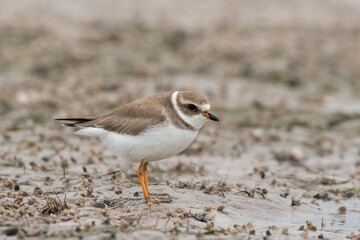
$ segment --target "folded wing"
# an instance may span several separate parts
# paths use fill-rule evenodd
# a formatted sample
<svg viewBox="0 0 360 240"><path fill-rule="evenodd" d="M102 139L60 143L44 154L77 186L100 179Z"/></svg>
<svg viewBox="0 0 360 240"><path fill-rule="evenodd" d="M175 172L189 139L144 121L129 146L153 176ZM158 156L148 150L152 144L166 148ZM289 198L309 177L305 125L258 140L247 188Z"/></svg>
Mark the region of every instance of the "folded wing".
<svg viewBox="0 0 360 240"><path fill-rule="evenodd" d="M130 103L119 108L113 112L97 117L75 118L59 118L54 120L65 121L64 126L85 128L88 127L101 128L113 132L120 134L133 135L137 135L152 126L164 123L167 118L165 111L162 105L156 102L144 101L141 99Z"/></svg>

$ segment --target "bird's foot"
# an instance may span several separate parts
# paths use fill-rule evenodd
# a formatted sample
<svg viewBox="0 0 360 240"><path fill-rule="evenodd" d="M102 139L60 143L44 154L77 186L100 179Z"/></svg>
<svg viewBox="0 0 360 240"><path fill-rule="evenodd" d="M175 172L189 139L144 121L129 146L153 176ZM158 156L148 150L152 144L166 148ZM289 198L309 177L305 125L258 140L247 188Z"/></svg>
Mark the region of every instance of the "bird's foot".
<svg viewBox="0 0 360 240"><path fill-rule="evenodd" d="M156 204L163 203L171 203L172 201L172 200L169 194L150 194L147 196L145 196L145 200L149 203L149 202L152 203L158 203ZM152 196L154 196L159 199L156 199L152 198Z"/></svg>

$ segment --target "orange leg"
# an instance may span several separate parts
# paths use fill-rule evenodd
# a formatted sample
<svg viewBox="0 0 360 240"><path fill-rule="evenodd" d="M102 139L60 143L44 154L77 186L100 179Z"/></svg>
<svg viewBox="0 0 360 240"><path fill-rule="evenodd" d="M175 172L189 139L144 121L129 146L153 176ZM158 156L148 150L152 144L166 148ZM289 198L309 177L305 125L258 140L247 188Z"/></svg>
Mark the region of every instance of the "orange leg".
<svg viewBox="0 0 360 240"><path fill-rule="evenodd" d="M149 191L148 181L147 174L147 168L148 162L144 162L146 163L143 163L142 169L143 171L143 175L145 188L149 196L151 196L150 192Z"/></svg>
<svg viewBox="0 0 360 240"><path fill-rule="evenodd" d="M148 195L148 193L144 184L143 177L143 163L142 161L137 169L137 173L142 189L144 196L145 199Z"/></svg>
<svg viewBox="0 0 360 240"><path fill-rule="evenodd" d="M158 203L162 202L160 200L156 200L151 198L148 193L148 189L145 185L143 177L146 177L146 172L144 176L144 162L142 161L139 166L137 170L137 174L141 185L145 200L148 202L153 202ZM146 170L147 163L145 163L145 168Z"/></svg>

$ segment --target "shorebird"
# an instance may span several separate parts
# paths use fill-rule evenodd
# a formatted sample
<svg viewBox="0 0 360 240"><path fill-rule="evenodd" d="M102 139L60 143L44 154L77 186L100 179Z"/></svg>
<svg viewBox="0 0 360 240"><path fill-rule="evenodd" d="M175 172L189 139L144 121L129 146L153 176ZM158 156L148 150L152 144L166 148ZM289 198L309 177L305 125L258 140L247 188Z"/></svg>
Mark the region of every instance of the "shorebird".
<svg viewBox="0 0 360 240"><path fill-rule="evenodd" d="M61 118L54 119L64 121L63 125L69 127L76 127L81 128L75 134L87 136L95 136L101 139L106 145L115 150L115 153L122 159L135 163L139 163L137 170L137 174L141 185L145 200L148 202L161 202L161 200L157 200L152 197L149 191L147 175L147 167L149 162L165 159L178 154L185 150L193 141L201 128L207 119L215 121L220 121L214 114L210 113L210 105L207 99L199 93L192 91L175 91L171 92L161 93L153 96L141 98L122 106L110 113L96 117Z"/></svg>

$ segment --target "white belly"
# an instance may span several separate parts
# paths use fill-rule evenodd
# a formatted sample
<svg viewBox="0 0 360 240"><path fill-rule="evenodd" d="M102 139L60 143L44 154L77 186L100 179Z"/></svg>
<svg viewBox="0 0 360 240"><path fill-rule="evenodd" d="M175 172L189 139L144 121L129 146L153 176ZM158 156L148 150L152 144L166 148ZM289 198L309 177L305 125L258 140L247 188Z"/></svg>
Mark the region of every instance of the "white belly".
<svg viewBox="0 0 360 240"><path fill-rule="evenodd" d="M136 136L122 135L99 128L85 128L75 132L80 135L91 136L98 136L106 145L115 150L115 153L120 157L132 162L139 162L143 160L147 162L155 161L167 158L178 154L187 148L193 141L199 131L195 131L179 129L170 125L171 126L162 126L150 128L143 133Z"/></svg>

